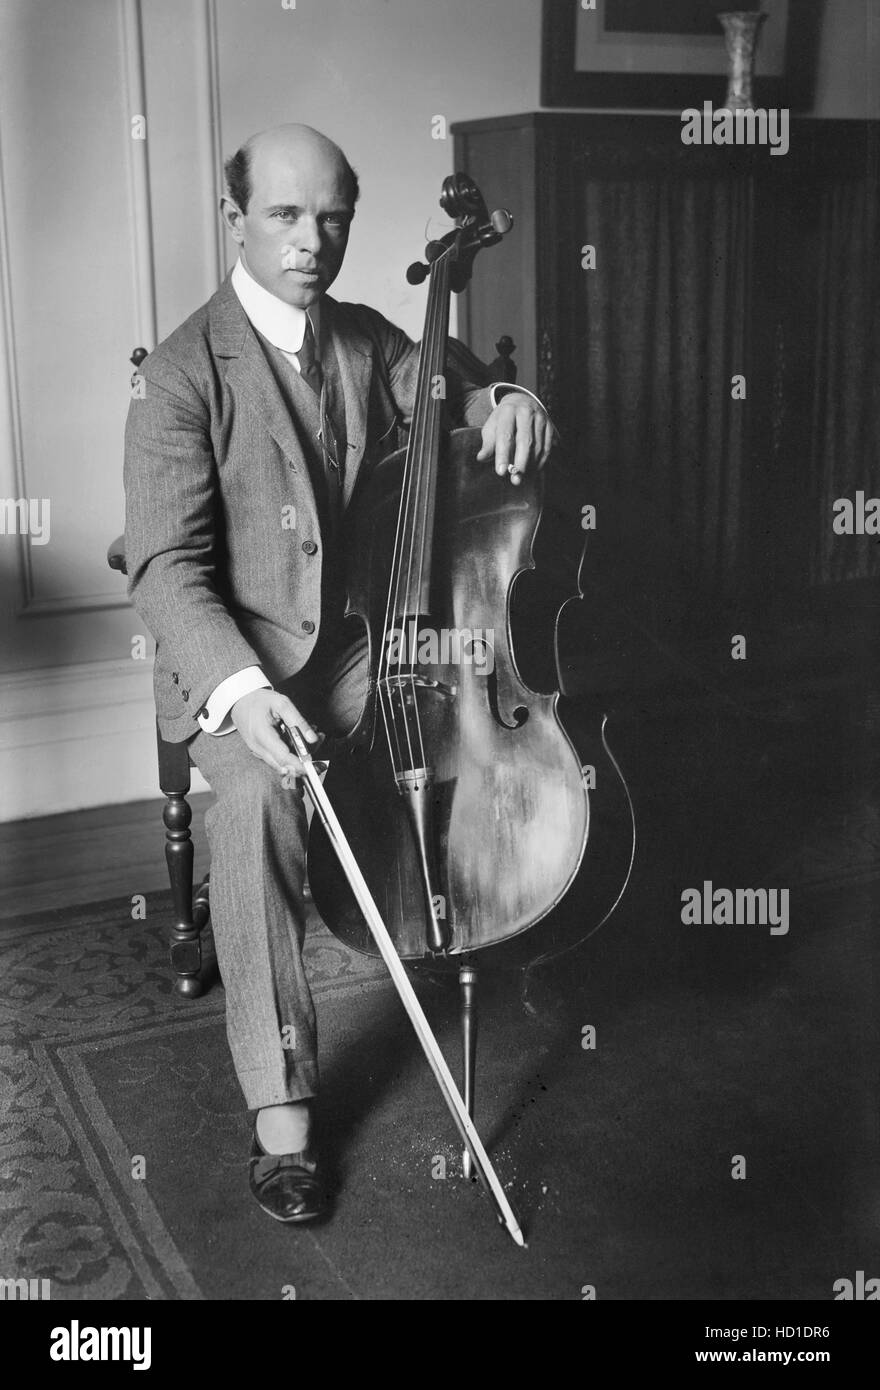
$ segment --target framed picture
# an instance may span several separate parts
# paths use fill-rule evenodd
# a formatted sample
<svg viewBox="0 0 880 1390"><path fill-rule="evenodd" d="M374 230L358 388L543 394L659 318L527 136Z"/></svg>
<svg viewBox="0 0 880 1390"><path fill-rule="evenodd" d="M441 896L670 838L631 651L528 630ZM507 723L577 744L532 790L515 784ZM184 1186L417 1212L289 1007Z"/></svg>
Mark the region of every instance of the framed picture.
<svg viewBox="0 0 880 1390"><path fill-rule="evenodd" d="M544 0L542 44L542 105L552 107L632 108L642 107L682 109L700 106L706 100L723 107L727 86L727 56L719 13L729 10L762 10L767 16L761 29L757 51L754 92L756 106L804 110L811 105L823 0L668 0Z"/></svg>

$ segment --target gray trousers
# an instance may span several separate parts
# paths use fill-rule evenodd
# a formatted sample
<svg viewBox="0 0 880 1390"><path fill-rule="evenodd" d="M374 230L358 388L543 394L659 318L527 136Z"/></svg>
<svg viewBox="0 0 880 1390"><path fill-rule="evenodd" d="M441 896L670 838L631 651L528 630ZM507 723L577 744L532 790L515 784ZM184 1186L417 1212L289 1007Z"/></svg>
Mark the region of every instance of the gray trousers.
<svg viewBox="0 0 880 1390"><path fill-rule="evenodd" d="M200 732L190 744L191 757L217 796L205 819L211 854L211 918L226 995L227 1034L236 1073L249 1109L305 1099L317 1093L319 1083L315 1011L301 956L305 930L304 880L308 829L303 790L283 788L281 778L247 748L237 730L221 737ZM305 670L279 687L321 732L343 734L357 722L365 697L368 676L365 640L335 656L310 661Z"/></svg>

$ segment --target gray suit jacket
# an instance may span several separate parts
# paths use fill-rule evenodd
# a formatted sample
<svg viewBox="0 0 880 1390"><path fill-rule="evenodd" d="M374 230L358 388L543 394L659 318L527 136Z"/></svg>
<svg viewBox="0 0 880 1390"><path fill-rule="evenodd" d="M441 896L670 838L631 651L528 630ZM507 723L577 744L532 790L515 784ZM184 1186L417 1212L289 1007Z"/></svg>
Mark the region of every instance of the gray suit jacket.
<svg viewBox="0 0 880 1390"><path fill-rule="evenodd" d="M154 685L159 726L166 740L183 741L198 733L197 715L219 682L247 666L259 664L273 683L296 673L306 662L319 635L322 551L317 505L302 441L261 346L227 278L216 294L150 354L141 367L145 394L130 401L125 440L126 550L130 598L157 643ZM350 500L355 481L396 445L395 425L408 422L414 403L419 350L405 334L371 308L322 300L322 330L332 336L344 392L347 439L345 502ZM449 366L447 400L454 423L482 425L492 410L488 392ZM295 508L295 529L282 524L289 507Z"/></svg>

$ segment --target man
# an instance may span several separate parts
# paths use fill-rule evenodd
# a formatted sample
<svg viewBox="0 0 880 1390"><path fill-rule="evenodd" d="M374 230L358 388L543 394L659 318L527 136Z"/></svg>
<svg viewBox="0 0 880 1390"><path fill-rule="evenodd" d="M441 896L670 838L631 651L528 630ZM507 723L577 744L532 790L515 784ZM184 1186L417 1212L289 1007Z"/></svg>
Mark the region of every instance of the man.
<svg viewBox="0 0 880 1390"><path fill-rule="evenodd" d="M126 549L132 601L158 642L154 681L160 727L165 738L184 742L217 796L206 820L212 857L212 920L227 1001L227 1029L234 1065L249 1108L256 1111L250 1169L250 1187L263 1209L280 1221L304 1221L321 1214L327 1200L312 1134L312 1101L318 1087L314 1010L302 964L306 815L294 778L303 769L278 732L278 723L297 724L312 744L320 739L314 724L342 733L358 718L366 688L365 643L344 632L343 518L357 478L396 445L395 431L413 412L419 349L376 311L326 296L342 265L358 193L357 178L338 146L307 126L289 125L252 137L226 165L228 189L220 211L241 255L219 291L150 355L143 365L144 393L132 401L126 432ZM483 389L450 371L446 395L460 423L483 426L480 456L516 483L525 468L546 460L554 429L536 398L511 387Z"/></svg>

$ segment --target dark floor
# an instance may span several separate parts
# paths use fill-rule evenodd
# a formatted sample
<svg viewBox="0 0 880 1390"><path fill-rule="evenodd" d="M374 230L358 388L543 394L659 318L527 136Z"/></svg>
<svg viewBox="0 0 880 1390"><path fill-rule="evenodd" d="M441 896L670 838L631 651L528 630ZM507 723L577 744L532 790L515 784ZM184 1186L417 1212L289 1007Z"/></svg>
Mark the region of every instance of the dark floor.
<svg viewBox="0 0 880 1390"><path fill-rule="evenodd" d="M163 851L162 799L103 807L0 824L0 922L32 912L112 899L138 892L146 894L167 887L168 880ZM191 830L195 855L195 876L206 873L210 858L204 832L204 814L213 797L207 791L188 798L193 811Z"/></svg>
<svg viewBox="0 0 880 1390"><path fill-rule="evenodd" d="M591 1285L600 1299L831 1299L835 1280L880 1270L880 1130L878 1124L880 825L874 716L864 698L847 708L832 691L797 700L659 719L631 710L619 720L615 748L632 781L641 838L633 881L616 917L584 946L528 977L483 971L477 1117L509 1195L522 1215L529 1249L518 1252L495 1224L483 1193L462 1180L454 1132L382 970L365 969L319 933L312 945L322 1037L325 1140L341 1183L337 1215L327 1226L298 1233L266 1221L247 1195L244 1161L248 1132L223 1036L221 987L188 1006L169 993L157 920L144 946L131 925L104 914L98 945L54 966L85 978L101 1024L72 1043L64 991L50 986L37 1056L55 1079L55 1095L113 1231L133 1231L130 1278L117 1272L112 1297L271 1299L289 1285L304 1299L578 1300ZM10 998L38 998L35 964L20 965L20 932L41 930L38 909L159 890L161 830L154 806L119 808L4 828L0 841L14 874L4 890L0 939L12 964ZM685 925L680 893L709 879L717 886L789 889L790 927L784 936L757 925ZM455 993L424 980L419 992L452 1062L458 1051ZM131 1185L124 1170L132 1152L147 1155L147 1183ZM72 1281L71 1296L95 1297L94 1284ZM587 1024L596 1029L595 1049L581 1047ZM48 865L52 874L34 889L31 876ZM74 931L91 931L86 911Z"/></svg>

